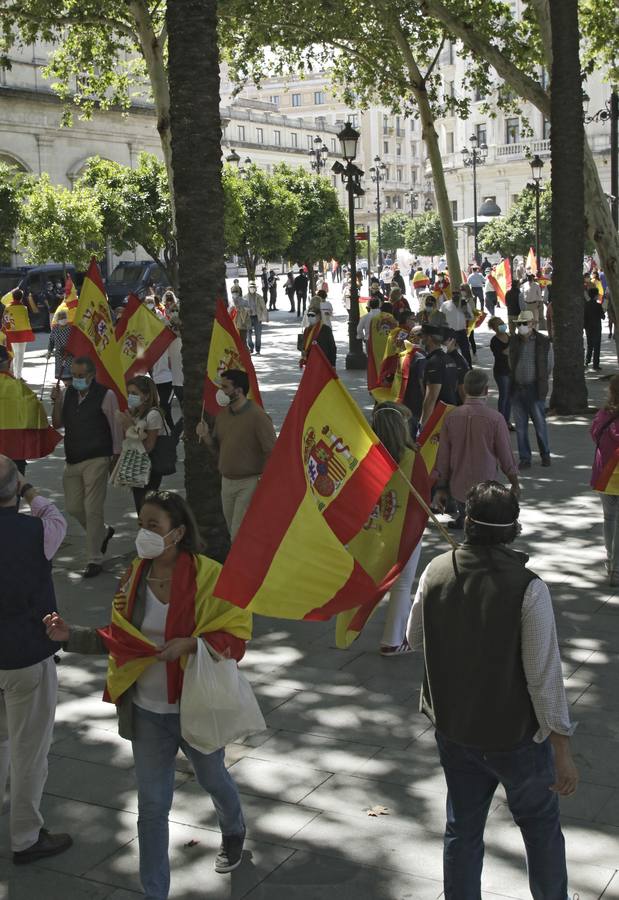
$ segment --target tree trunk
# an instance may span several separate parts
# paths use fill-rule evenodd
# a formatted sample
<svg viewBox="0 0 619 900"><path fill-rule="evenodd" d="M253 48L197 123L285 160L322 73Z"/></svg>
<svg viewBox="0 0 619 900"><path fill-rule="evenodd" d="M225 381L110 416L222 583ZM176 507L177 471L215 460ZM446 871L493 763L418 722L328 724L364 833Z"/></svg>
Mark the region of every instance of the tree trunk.
<svg viewBox="0 0 619 900"><path fill-rule="evenodd" d="M222 228L224 199L221 177L221 127L219 109L219 57L217 39L217 0L168 0L166 13L169 38L169 78L171 103L172 151L182 305L181 333L183 342L185 445L185 483L188 500L196 516L209 555L220 560L226 556L229 542L220 502L220 482L215 459L197 440L195 429L201 415L207 351L211 338L217 297L225 297L224 237Z"/></svg>
<svg viewBox="0 0 619 900"><path fill-rule="evenodd" d="M438 138L434 123L435 119L428 96L425 81L418 67L409 43L397 20L392 19L391 28L395 41L399 48L409 77L411 90L417 103L422 127L422 136L425 143L432 170L434 189L444 246L451 283L455 286L459 286L461 279L461 273L456 234L454 226L451 206L448 195Z"/></svg>
<svg viewBox="0 0 619 900"><path fill-rule="evenodd" d="M587 392L584 374L583 321L584 317L582 263L584 252L584 128L581 104L575 101L581 89L581 72L579 54L578 0L550 0L550 13L552 40L551 99L551 153L552 173L553 329L556 364L550 405L557 413L570 414L587 409Z"/></svg>
<svg viewBox="0 0 619 900"><path fill-rule="evenodd" d="M485 59L497 73L519 96L530 102L546 116L550 118L550 97L540 84L521 71L494 45L487 41L473 25L459 18L449 10L441 0L417 0L417 6L425 13L441 22L452 35L462 41L469 50ZM616 317L619 322L619 236L603 191L592 152L584 137L585 202L585 215L588 235L594 240L607 281L610 295ZM550 62L552 51L549 41L547 0L529 0L537 16L546 55ZM580 87L578 97L583 92Z"/></svg>
<svg viewBox="0 0 619 900"><path fill-rule="evenodd" d="M314 270L314 264L312 260L305 260L305 265L307 266L308 272L309 288L310 298L316 295L316 282Z"/></svg>

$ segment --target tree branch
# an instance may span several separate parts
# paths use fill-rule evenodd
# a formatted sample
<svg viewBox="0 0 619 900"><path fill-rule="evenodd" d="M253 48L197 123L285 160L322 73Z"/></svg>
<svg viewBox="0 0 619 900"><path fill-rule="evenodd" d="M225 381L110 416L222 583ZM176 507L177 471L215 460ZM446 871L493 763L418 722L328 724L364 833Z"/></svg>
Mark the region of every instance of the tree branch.
<svg viewBox="0 0 619 900"><path fill-rule="evenodd" d="M137 43L137 36L134 30L127 24L117 20L104 17L83 18L78 16L58 16L53 19L51 26L60 28L76 26L93 27L100 27L116 31L130 38ZM20 19L36 25L41 25L41 18L25 11L18 6L0 8L0 20L5 18L10 20L13 24Z"/></svg>
<svg viewBox="0 0 619 900"><path fill-rule="evenodd" d="M437 51L425 74L422 79L426 84L433 71L438 62L440 56L443 50L446 38L445 32L443 32L443 35Z"/></svg>

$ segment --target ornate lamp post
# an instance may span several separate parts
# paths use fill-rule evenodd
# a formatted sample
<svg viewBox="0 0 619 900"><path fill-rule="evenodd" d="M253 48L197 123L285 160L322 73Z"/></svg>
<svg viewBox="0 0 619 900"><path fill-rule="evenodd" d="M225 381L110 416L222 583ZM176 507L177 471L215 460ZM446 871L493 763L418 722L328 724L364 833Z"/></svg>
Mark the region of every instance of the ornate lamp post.
<svg viewBox="0 0 619 900"><path fill-rule="evenodd" d="M472 135L469 140L472 148L470 151L467 146L462 149L463 162L466 167L471 167L473 171L473 195L474 217L474 256L476 264L480 264L480 256L478 248L477 191L477 167L485 163L488 153L487 145L484 143L478 146L478 139L476 135Z"/></svg>
<svg viewBox="0 0 619 900"><path fill-rule="evenodd" d="M321 138L317 136L314 140L314 148L308 151L311 160L310 164L312 169L313 169L319 177L325 168L327 163L328 149Z"/></svg>
<svg viewBox="0 0 619 900"><path fill-rule="evenodd" d="M535 250L538 268L539 273L540 267L540 195L542 176L542 171L544 163L537 153L530 161L533 183L535 194L536 235L536 241Z"/></svg>
<svg viewBox="0 0 619 900"><path fill-rule="evenodd" d="M419 196L417 192L411 190L409 196L410 206L411 218L414 218L419 206Z"/></svg>
<svg viewBox="0 0 619 900"><path fill-rule="evenodd" d="M346 165L336 161L331 169L336 175L340 175L348 193L349 234L351 282L350 287L350 306L348 326L349 340L349 351L346 358L346 369L365 369L367 365L367 358L364 352L361 340L357 338L357 328L359 320L358 288L357 284L356 239L354 219L354 206L355 196L362 196L364 192L359 183L364 172L354 164L360 133L353 128L351 123L347 122L338 136L341 146L341 153Z"/></svg>
<svg viewBox="0 0 619 900"><path fill-rule="evenodd" d="M619 94L614 90L602 109L590 115L588 113L590 98L585 94L583 98L584 118L585 125L594 122L610 122L610 151L611 173L611 192L610 201L613 220L616 228L619 228Z"/></svg>
<svg viewBox="0 0 619 900"><path fill-rule="evenodd" d="M370 167L371 179L376 185L377 232L378 248L378 260L379 270L382 270L383 264L382 244L381 233L381 212L380 189L380 183L386 179L387 166L381 160L378 154L374 159L375 166Z"/></svg>

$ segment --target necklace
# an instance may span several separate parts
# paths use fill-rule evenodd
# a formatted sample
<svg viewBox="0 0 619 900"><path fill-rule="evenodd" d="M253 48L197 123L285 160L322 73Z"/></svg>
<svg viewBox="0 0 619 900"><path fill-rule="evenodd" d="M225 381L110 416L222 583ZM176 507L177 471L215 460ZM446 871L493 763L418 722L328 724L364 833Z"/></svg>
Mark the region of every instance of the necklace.
<svg viewBox="0 0 619 900"><path fill-rule="evenodd" d="M146 581L158 584L159 586L163 586L166 583L172 580L171 576L167 578L151 577L147 575Z"/></svg>

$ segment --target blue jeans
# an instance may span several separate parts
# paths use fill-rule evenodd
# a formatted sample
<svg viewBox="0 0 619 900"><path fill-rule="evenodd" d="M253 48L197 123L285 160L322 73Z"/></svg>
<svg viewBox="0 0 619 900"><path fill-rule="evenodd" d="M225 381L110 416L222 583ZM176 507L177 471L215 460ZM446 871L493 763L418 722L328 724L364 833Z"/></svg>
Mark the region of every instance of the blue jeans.
<svg viewBox="0 0 619 900"><path fill-rule="evenodd" d="M254 341L252 335L255 335L255 349L257 353L261 353L261 343L262 323L257 316L251 315L250 318L250 326L247 333L247 343L250 350L254 351Z"/></svg>
<svg viewBox="0 0 619 900"><path fill-rule="evenodd" d="M549 790L555 776L552 748L548 739L539 745L529 739L512 750L503 752L486 752L462 746L448 740L437 732L436 739L448 789L446 829L444 839L444 900L480 900L484 847L483 836L489 807L499 782L504 786L510 811L523 836L526 852L530 891L534 900L567 900L567 876L564 839L560 828L558 796Z"/></svg>
<svg viewBox="0 0 619 900"><path fill-rule="evenodd" d="M498 391L498 410L504 418L509 426L511 409L510 382L510 375L494 375Z"/></svg>
<svg viewBox="0 0 619 900"><path fill-rule="evenodd" d="M167 900L170 886L170 873L168 853L169 836L168 819L173 797L175 774L175 759L179 747L192 764L199 784L212 798L223 836L244 835L245 827L238 791L224 764L224 748L207 755L193 748L182 739L180 732L180 716L176 714L160 714L151 712L134 705L133 710L134 733L132 742L138 793L138 833L140 857L140 878L147 900Z"/></svg>
<svg viewBox="0 0 619 900"><path fill-rule="evenodd" d="M520 386L515 384L512 392L511 401L516 431L519 456L521 462L530 462L532 454L528 436L528 422L530 417L533 423L536 434L539 451L542 457L550 457L550 452L547 425L545 417L545 402L537 398L536 386L532 384Z"/></svg>

